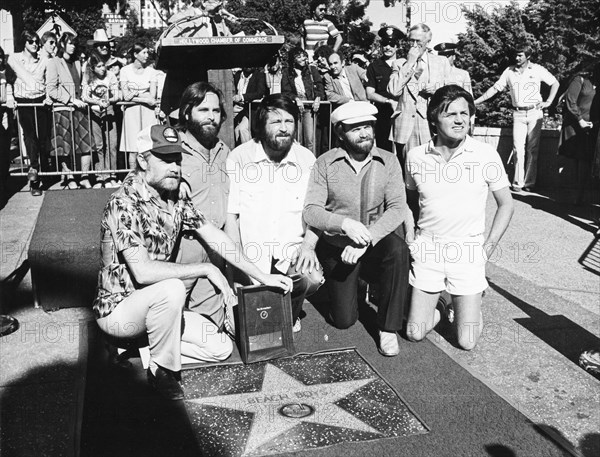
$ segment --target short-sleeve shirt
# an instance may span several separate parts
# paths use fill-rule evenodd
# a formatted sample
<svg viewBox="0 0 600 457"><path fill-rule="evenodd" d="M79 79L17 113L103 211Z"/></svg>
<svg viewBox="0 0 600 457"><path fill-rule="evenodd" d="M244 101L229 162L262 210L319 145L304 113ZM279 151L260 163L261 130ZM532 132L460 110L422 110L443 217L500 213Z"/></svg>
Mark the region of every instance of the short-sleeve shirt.
<svg viewBox="0 0 600 457"><path fill-rule="evenodd" d="M383 59L375 59L367 68L367 80L366 87L372 87L376 93L387 98L395 98L388 92L387 88L392 71L392 67L386 63Z"/></svg>
<svg viewBox="0 0 600 457"><path fill-rule="evenodd" d="M260 142L253 140L236 147L230 154L227 163L231 184L228 212L239 215L240 235L244 253L261 271L270 271L272 259L289 260L298 245L302 242L305 232L305 226L302 220L302 211L311 171L316 159L312 152L295 141L287 156L278 164L269 159Z"/></svg>
<svg viewBox="0 0 600 457"><path fill-rule="evenodd" d="M406 185L409 190L418 190L420 213L418 223L419 229L438 236L455 237L462 237L478 235L485 232L485 210L488 190L496 191L509 186L508 179L499 155L492 146L467 136L466 140L447 162L435 148L435 137L427 143L412 149L407 153L406 168Z"/></svg>
<svg viewBox="0 0 600 457"><path fill-rule="evenodd" d="M514 107L527 107L538 104L543 101L541 94L541 82L551 85L555 84L557 80L549 71L540 65L536 64L530 62L522 73L518 70L516 66L509 66L502 74L500 78L493 86L499 92L503 91L508 87L511 97L512 103Z"/></svg>
<svg viewBox="0 0 600 457"><path fill-rule="evenodd" d="M96 318L108 316L122 300L140 287L131 276L121 252L130 248L145 247L151 260L170 261L178 237L182 229L198 229L206 223L204 216L196 210L189 199L180 199L166 203L162 202L154 191L137 172L133 171L125 179L122 186L111 196L105 208L101 224L101 242L102 264L98 279L97 293L93 308Z"/></svg>
<svg viewBox="0 0 600 457"><path fill-rule="evenodd" d="M305 45L305 49L311 58L318 43L323 42L327 44L329 37L336 38L340 33L339 31L331 21L324 19L320 21L312 19L305 19L303 23Z"/></svg>

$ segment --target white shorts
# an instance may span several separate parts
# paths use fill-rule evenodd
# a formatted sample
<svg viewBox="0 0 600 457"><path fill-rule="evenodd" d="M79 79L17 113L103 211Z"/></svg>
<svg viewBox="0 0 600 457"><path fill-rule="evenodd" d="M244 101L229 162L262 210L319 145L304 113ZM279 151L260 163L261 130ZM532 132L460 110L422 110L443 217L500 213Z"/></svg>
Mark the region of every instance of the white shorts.
<svg viewBox="0 0 600 457"><path fill-rule="evenodd" d="M485 274L485 266L487 259L483 245L485 236L481 235L466 237L441 237L421 232L409 246L412 259L409 282L414 288L433 293L445 290L449 293L455 295L473 295L484 291L488 286Z"/></svg>

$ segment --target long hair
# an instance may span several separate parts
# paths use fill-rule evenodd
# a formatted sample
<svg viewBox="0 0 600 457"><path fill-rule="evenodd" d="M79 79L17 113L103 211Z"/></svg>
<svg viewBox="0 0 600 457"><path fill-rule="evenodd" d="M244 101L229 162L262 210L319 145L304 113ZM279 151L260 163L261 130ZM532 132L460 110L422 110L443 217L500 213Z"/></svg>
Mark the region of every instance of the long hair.
<svg viewBox="0 0 600 457"><path fill-rule="evenodd" d="M89 57L87 61L86 74L90 82L98 79L94 71L97 64L101 63L105 63L103 58L98 54L96 52L92 52Z"/></svg>
<svg viewBox="0 0 600 457"><path fill-rule="evenodd" d="M220 89L208 82L202 81L198 81L188 86L184 91L181 97L179 111L178 115L179 119L178 126L181 127L186 128L189 117L192 109L203 102L207 93L213 93L217 95L219 100L219 107L221 110L221 125L227 118L227 114L223 102L224 97Z"/></svg>
<svg viewBox="0 0 600 457"><path fill-rule="evenodd" d="M430 99L427 111L427 119L429 123L435 125L439 115L447 110L449 105L456 100L462 98L466 100L468 105L470 118L475 114L475 107L474 100L471 94L462 87L454 84L450 84L442 87L436 91Z"/></svg>
<svg viewBox="0 0 600 457"><path fill-rule="evenodd" d="M266 130L266 126L269 112L279 109L287 112L293 116L296 127L297 126L299 117L299 108L293 99L287 95L279 94L272 94L263 98L258 107L254 119L253 125L255 133L255 138L260 141L264 141L267 137Z"/></svg>
<svg viewBox="0 0 600 457"><path fill-rule="evenodd" d="M77 41L75 35L69 32L64 32L61 36L57 44L58 44L57 56L62 58L65 52L67 44L71 43L75 45L75 50L72 56L76 55L77 47Z"/></svg>
<svg viewBox="0 0 600 457"><path fill-rule="evenodd" d="M307 53L302 47L296 46L289 51L288 56L288 71L292 74L290 75L295 75L294 71L295 67L295 60L297 56L303 55L307 55ZM308 60L306 66L302 70L303 74L309 71L308 66Z"/></svg>
<svg viewBox="0 0 600 457"><path fill-rule="evenodd" d="M133 62L135 59L135 55L144 50L148 48L145 44L137 42L128 50L128 57L130 62Z"/></svg>

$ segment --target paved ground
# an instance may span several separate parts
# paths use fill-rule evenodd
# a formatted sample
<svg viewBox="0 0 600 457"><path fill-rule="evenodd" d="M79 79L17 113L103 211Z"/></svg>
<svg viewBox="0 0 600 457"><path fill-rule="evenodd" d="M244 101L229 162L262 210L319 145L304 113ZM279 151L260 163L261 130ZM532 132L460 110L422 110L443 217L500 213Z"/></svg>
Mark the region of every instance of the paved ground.
<svg viewBox="0 0 600 457"><path fill-rule="evenodd" d="M569 191L542 194L525 194L516 196L516 214L501 244L501 250L488 269L490 287L484 301L484 317L486 325L481 343L473 352L460 351L450 343L451 337L442 329L430 338L443 350L522 412L532 421L549 430L572 446L574 455L600 456L600 381L580 369L574 362L581 348L593 344L600 345L600 272L584 268L580 262L582 254L595 242L593 220L600 216L600 207L592 205L573 206ZM17 192L0 212L0 250L1 310L18 318L21 324L19 332L0 339L0 406L1 410L0 451L4 448L6 455L77 455L77 445L72 436L73 423L63 424L55 412L73 410L77 400L68 388L79 372L58 376L52 374L55 367L77 365L81 321L90 320L90 311L82 307L47 313L33 307L30 278L26 260L27 247L42 200L22 190ZM44 392L62 392L67 392L48 409L38 406L49 403L34 400L44 397ZM61 439L44 436L43 422L54 420ZM11 399L16 391L21 398L33 399L21 408L12 408ZM493 215L494 204L490 199L488 216ZM7 418L7 412L22 411ZM597 195L589 200L600 201Z"/></svg>

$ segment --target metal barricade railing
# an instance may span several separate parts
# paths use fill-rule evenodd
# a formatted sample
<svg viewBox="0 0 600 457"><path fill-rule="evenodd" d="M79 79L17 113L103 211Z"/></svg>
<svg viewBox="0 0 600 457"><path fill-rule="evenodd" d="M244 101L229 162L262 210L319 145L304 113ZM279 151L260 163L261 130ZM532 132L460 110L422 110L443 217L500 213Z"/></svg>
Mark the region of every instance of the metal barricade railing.
<svg viewBox="0 0 600 457"><path fill-rule="evenodd" d="M33 141L37 142L39 169L38 176L87 175L112 175L119 173L127 172L131 170L128 152L135 153L136 144L133 151L125 151L123 162L125 167L119 168L117 158L120 151L120 137L127 134L127 123L123 123L122 130L119 136L116 115L112 114L110 122L114 123L111 129L104 124L108 122L108 113L105 108L99 113L91 108L89 104L84 109L78 109L73 105L34 103L18 103L14 111L16 122L19 147L20 164L17 168L13 168L11 175L18 176L27 176L32 159L28 154L25 141ZM98 153L99 149L103 149L104 163L103 169L96 169L92 158L89 170L83 170L81 166L81 157ZM59 127L56 121L57 113L68 113L68 131L65 136L70 140L67 148L64 144L59 144ZM26 134L35 133L35 138L31 139L27 138L20 118L25 110L33 109L33 115L35 131ZM73 115L77 112L84 112L83 120L88 124L86 133L89 137L89 151L82 151L85 145L76 133L80 128L78 116ZM115 104L124 111L128 108L140 104L132 102L119 102ZM101 138L95 138L93 124L97 120L100 124ZM111 152L111 135L115 135L117 140L113 143L116 150L113 157ZM70 150L68 156L58 153L59 148ZM66 157L70 159L68 169L62 169ZM142 113L140 109L140 126L143 122ZM47 121L39 122L45 116ZM157 124L162 121L157 116Z"/></svg>
<svg viewBox="0 0 600 457"><path fill-rule="evenodd" d="M296 139L299 143L308 148L317 156L332 148L332 130L330 124L330 119L332 110L332 106L331 102L324 100L320 101L319 112L315 113L311 110L315 100L305 100L301 102L305 105L304 113L301 114L296 131ZM312 125L312 138L307 141L304 138L304 131L305 127L303 121L304 114L310 114ZM260 102L260 100L254 100L250 102L249 113L249 123L252 128L252 120L252 114L254 110ZM321 136L326 132L327 138L327 142L325 148L321 148ZM324 114L321 125L318 124L318 119L321 114Z"/></svg>

